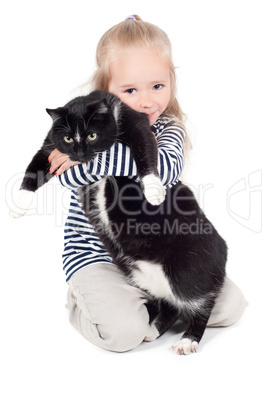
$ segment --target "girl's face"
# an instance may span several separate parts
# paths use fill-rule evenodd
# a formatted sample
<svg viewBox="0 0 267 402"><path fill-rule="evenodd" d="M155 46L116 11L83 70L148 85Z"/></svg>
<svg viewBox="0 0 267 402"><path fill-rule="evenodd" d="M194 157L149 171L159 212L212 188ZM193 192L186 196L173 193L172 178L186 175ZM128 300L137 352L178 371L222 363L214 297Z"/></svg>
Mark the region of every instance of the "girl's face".
<svg viewBox="0 0 267 402"><path fill-rule="evenodd" d="M170 81L170 69L168 63L164 58L159 56L156 51L150 48L144 48L135 47L122 49L116 54L116 58L110 64L110 74L111 78L109 82L108 90L119 98L130 107L136 111L147 114L151 125L153 125L161 114L165 111L169 103L171 94Z"/></svg>

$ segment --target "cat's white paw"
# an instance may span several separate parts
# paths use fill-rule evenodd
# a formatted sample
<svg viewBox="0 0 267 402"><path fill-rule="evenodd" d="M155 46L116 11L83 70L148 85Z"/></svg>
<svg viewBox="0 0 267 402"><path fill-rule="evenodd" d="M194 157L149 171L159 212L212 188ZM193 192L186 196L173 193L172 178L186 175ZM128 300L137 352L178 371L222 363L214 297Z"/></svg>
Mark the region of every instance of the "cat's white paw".
<svg viewBox="0 0 267 402"><path fill-rule="evenodd" d="M157 205L161 204L164 200L165 199L166 191L159 177L158 177L153 174L148 174L150 175L147 175L142 178L142 182L144 191L144 194L148 202L153 205Z"/></svg>
<svg viewBox="0 0 267 402"><path fill-rule="evenodd" d="M191 352L196 353L198 349L198 342L190 340L189 338L184 338L180 340L173 345L172 348L177 354L182 355L187 355L191 353Z"/></svg>
<svg viewBox="0 0 267 402"><path fill-rule="evenodd" d="M153 341L158 338L160 334L159 333L159 332L156 327L155 324L152 323L150 327L151 331L151 333L143 339L145 340L143 341L149 342Z"/></svg>
<svg viewBox="0 0 267 402"><path fill-rule="evenodd" d="M34 192L32 191L24 190L20 190L18 193L13 205L12 206L10 210L10 216L14 218L18 218L24 215L29 209L31 205L34 198Z"/></svg>

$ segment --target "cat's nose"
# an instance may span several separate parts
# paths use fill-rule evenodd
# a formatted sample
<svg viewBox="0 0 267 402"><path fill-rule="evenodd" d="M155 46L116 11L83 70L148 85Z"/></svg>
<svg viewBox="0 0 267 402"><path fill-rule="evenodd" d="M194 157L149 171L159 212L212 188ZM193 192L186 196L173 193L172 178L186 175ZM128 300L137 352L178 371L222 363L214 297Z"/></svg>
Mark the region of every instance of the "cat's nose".
<svg viewBox="0 0 267 402"><path fill-rule="evenodd" d="M86 162L87 162L85 155L83 151L79 150L77 153L77 160L83 163Z"/></svg>

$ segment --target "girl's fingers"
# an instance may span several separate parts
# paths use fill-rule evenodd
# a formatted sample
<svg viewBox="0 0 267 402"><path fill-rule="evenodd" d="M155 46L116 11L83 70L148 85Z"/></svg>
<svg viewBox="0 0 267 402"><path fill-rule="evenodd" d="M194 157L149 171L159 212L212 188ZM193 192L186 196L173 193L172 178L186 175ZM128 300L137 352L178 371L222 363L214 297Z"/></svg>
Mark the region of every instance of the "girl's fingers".
<svg viewBox="0 0 267 402"><path fill-rule="evenodd" d="M49 154L48 160L51 165L50 168L49 173L53 173L59 168L63 165L68 162L72 162L69 160L69 156L60 152L56 149L55 150L54 149L50 155ZM60 174L65 170L67 169L64 169Z"/></svg>
<svg viewBox="0 0 267 402"><path fill-rule="evenodd" d="M56 149L51 152L48 158L49 163L51 164L49 172L51 174L60 175L65 171L71 167L76 165L80 163L81 162L75 162L70 160L68 155L62 153Z"/></svg>
<svg viewBox="0 0 267 402"><path fill-rule="evenodd" d="M67 160L63 163L61 165L55 173L55 175L58 175L56 176L60 175L66 170L72 166L72 163L69 159Z"/></svg>

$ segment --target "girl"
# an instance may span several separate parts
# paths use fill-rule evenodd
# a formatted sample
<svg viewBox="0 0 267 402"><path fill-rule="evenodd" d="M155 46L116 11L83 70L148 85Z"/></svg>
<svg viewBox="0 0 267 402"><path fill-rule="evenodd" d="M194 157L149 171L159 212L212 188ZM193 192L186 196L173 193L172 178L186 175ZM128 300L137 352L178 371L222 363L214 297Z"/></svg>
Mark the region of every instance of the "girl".
<svg viewBox="0 0 267 402"><path fill-rule="evenodd" d="M61 154L56 150L50 155L51 173L56 170L62 184L72 190L70 209L65 228L65 244L63 257L64 269L69 286L68 295L69 318L74 327L90 341L101 348L114 351L126 351L134 348L145 340L152 340L156 337L149 324L149 316L146 306L146 294L139 289L129 285L115 265L84 215L76 192L77 188L82 185L95 182L105 175L128 176L134 180L138 180L135 163L132 158L129 148L120 144L115 144L110 150L100 154L89 164L72 164L66 155ZM184 149L187 145L187 139L183 122L184 116L175 95L175 72L171 54L171 46L167 35L156 26L142 21L138 16L130 16L124 21L107 31L100 40L97 49L97 69L92 81L92 89L100 89L109 91L117 96L130 107L137 111L146 113L158 144L158 164L160 176L167 189L178 182L184 163ZM227 277L224 287L211 315L208 326L227 326L237 321L242 314L246 303L241 291Z"/></svg>

